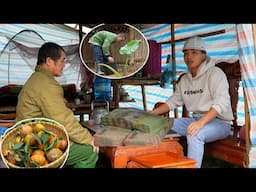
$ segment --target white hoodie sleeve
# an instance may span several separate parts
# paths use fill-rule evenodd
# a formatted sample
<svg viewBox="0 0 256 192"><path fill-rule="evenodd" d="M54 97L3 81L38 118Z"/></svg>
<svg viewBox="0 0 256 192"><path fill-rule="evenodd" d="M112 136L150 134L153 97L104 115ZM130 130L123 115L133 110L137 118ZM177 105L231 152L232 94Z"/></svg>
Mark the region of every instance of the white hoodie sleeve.
<svg viewBox="0 0 256 192"><path fill-rule="evenodd" d="M170 110L172 110L178 107L183 105L184 104L181 94L181 86L180 86L181 84L182 78L178 84L176 84L176 88L174 94L168 98L168 100L166 102Z"/></svg>
<svg viewBox="0 0 256 192"><path fill-rule="evenodd" d="M231 105L230 100L229 90L229 86L227 78L225 74L220 68L216 67L215 66L215 70L212 71L212 75L210 75L209 87L211 94L212 98L213 98L212 102L212 106L219 114L227 112L230 108Z"/></svg>

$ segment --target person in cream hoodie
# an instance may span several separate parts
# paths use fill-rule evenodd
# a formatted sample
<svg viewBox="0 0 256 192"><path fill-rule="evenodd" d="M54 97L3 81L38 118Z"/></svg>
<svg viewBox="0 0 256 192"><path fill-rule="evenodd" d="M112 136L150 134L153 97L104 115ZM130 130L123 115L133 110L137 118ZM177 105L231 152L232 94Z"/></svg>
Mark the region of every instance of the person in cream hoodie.
<svg viewBox="0 0 256 192"><path fill-rule="evenodd" d="M188 72L184 74L176 85L176 89L173 95L163 104L152 110L152 114L163 114L180 106L184 105L188 111L192 113L192 117L186 118L179 118L175 119L172 129L179 134L187 137L188 151L187 156L195 160L198 168L201 167L204 151L204 143L211 142L227 137L230 133L231 124L233 117L229 92L229 85L225 73L219 68L215 66L215 63L212 58L207 55L205 44L201 38L197 36L195 36L188 39L185 43L183 48L184 60L188 68Z"/></svg>

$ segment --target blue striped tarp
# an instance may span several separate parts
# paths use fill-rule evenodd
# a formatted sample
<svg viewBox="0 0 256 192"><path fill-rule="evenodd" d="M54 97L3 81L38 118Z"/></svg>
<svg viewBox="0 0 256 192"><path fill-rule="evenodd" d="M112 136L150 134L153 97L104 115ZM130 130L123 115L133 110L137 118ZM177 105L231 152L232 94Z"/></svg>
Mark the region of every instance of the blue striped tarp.
<svg viewBox="0 0 256 192"><path fill-rule="evenodd" d="M14 45L15 44L8 43L12 40L17 43L20 43L25 49L30 50L37 49L45 42L54 42L62 46L79 46L79 35L77 31L62 24L12 24L0 24L0 82L0 87L9 84L23 84L33 72L36 64L37 57L37 52L33 51L33 58L31 52L27 53L25 52L19 53ZM79 71L81 62L77 50L77 54L74 54L68 58L64 70L62 77L56 79L62 84L75 83L79 87L81 79ZM24 54L27 54L27 57L24 57Z"/></svg>

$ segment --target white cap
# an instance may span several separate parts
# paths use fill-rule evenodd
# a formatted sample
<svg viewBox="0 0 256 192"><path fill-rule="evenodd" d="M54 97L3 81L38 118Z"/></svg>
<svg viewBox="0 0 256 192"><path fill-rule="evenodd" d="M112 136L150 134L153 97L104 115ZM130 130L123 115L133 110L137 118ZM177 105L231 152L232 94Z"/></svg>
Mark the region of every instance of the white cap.
<svg viewBox="0 0 256 192"><path fill-rule="evenodd" d="M206 53L206 48L205 44L201 38L197 36L196 36L189 38L185 43L183 48L183 52L185 50L192 49L196 50L205 51Z"/></svg>

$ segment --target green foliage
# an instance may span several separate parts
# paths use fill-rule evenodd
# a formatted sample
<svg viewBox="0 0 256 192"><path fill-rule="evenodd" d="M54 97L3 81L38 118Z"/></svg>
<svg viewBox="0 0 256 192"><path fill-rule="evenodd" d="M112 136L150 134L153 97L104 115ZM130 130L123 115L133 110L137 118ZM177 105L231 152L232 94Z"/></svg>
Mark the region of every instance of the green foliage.
<svg viewBox="0 0 256 192"><path fill-rule="evenodd" d="M129 58L132 53L134 53L139 47L139 45L141 41L140 39L138 40L132 40L130 41L125 45L120 48L119 53L122 55L129 55L129 57L126 58L126 61L124 67L124 73L125 75L128 69L128 67L130 63L130 58Z"/></svg>
<svg viewBox="0 0 256 192"><path fill-rule="evenodd" d="M141 40L132 40L130 41L125 45L120 48L119 53L122 55L129 55L136 51L139 47L139 42L140 44Z"/></svg>

